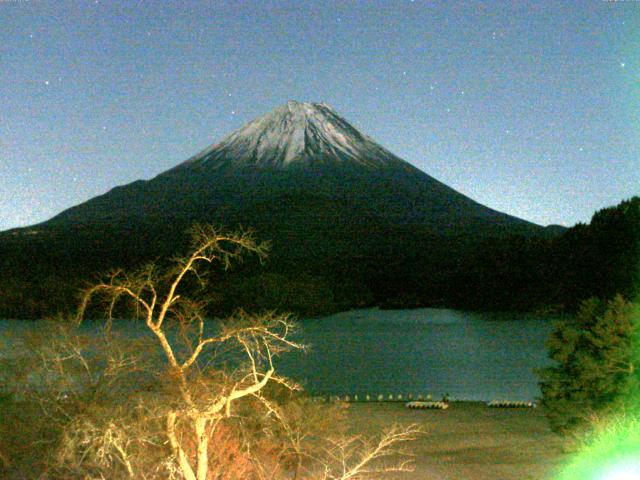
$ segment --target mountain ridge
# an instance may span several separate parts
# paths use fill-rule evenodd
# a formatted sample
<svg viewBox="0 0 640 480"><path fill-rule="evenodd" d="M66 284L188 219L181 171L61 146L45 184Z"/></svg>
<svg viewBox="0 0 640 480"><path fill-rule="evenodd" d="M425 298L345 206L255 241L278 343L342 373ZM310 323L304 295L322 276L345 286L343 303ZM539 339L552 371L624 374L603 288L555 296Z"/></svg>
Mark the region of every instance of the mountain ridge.
<svg viewBox="0 0 640 480"><path fill-rule="evenodd" d="M358 130L324 103L289 102L255 119L183 162L149 180L141 180L117 187L104 194L66 210L41 225L112 222L128 218L179 218L198 222L220 221L218 210L231 211L236 224L251 225L257 221L249 206L268 198L315 195L338 204L353 205L351 215L365 215L399 224L424 224L441 233L459 233L468 226L473 230L502 233L509 230L521 233L535 234L543 231L543 227L484 206L441 182L392 153Z"/></svg>
<svg viewBox="0 0 640 480"><path fill-rule="evenodd" d="M0 273L5 284L13 286L12 300L5 302L14 313L24 301L31 302L33 315L73 303L73 291L100 272L115 268L130 268L180 255L188 245L187 229L195 223L210 224L227 231L250 228L258 241L267 240L272 244L267 267L246 262L238 273L224 279L216 295L230 298L228 308L249 305L261 295L269 277L280 287L265 295L273 300L295 291L298 300L258 301L262 308L281 308L319 312L368 305L494 306L533 305L539 300L529 294L529 286L546 272L538 267L543 250L530 250L558 232L486 207L439 181L388 151L325 105L290 102L250 122L189 159L151 179L123 185L66 210L39 225L0 233ZM519 279L518 294L503 295L507 284L513 290L514 281L504 267ZM301 289L301 278L312 290ZM41 281L42 291L30 289Z"/></svg>

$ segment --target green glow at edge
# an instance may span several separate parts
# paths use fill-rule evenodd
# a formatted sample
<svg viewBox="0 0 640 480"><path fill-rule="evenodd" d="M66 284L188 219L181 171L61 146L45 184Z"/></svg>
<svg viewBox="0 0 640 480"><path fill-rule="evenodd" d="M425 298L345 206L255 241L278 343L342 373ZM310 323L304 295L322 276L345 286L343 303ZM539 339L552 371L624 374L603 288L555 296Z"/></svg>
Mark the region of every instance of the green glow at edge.
<svg viewBox="0 0 640 480"><path fill-rule="evenodd" d="M594 434L591 444L579 452L561 472L555 480L640 480L640 408L637 407L640 403L640 392L635 392L630 403L636 407L632 413L612 417L605 428L599 428ZM628 109L625 118L635 124L640 134L640 118L637 114L640 103L640 76L626 73L623 83L628 93ZM636 2L623 3L611 2L609 8L626 8L624 20L636 29L640 24L640 11ZM640 52L638 47L640 43L636 40L619 45L616 49L622 58L637 59ZM636 367L640 366L640 293L635 300L635 309L634 316L637 326L635 343ZM640 262L635 266L637 273L636 281L640 283Z"/></svg>
<svg viewBox="0 0 640 480"><path fill-rule="evenodd" d="M640 416L633 416L636 418L613 419L608 427L601 430L596 436L595 440L588 447L581 451L561 473L557 480L640 480Z"/></svg>
<svg viewBox="0 0 640 480"><path fill-rule="evenodd" d="M594 427L590 441L569 463L555 480L640 480L640 390L630 392L626 402L627 407L626 412L620 412L611 416L603 422L598 422ZM635 307L632 315L636 325L634 344L634 363L637 368L640 363L640 294L634 302ZM640 263L638 267L638 277L640 280Z"/></svg>

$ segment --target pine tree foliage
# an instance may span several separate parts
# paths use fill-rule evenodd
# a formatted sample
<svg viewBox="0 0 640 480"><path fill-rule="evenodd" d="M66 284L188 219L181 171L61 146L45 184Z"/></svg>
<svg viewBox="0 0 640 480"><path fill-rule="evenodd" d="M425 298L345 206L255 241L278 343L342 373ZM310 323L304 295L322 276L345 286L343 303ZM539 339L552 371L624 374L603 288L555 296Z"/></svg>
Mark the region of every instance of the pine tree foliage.
<svg viewBox="0 0 640 480"><path fill-rule="evenodd" d="M546 407L552 429L558 433L569 434L586 424L589 416L604 414L639 400L640 383L638 349L639 320L636 306L618 295L607 302L593 298L583 302L576 316L571 320L559 322L547 343L550 358L554 361L554 365L541 371L542 404Z"/></svg>

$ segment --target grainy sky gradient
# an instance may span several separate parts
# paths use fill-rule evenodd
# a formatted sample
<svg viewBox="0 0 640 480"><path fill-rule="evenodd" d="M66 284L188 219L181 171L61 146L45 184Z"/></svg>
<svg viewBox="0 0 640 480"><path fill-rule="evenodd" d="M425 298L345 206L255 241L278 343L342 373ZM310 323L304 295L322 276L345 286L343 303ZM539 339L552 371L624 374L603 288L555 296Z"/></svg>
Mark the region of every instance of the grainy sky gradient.
<svg viewBox="0 0 640 480"><path fill-rule="evenodd" d="M640 193L640 1L488 1L484 2L430 1L272 1L0 0L0 230L35 223L123 183L154 177L256 117L291 99L326 102L353 124L387 148L448 185L492 208L541 224L587 222L594 211Z"/></svg>

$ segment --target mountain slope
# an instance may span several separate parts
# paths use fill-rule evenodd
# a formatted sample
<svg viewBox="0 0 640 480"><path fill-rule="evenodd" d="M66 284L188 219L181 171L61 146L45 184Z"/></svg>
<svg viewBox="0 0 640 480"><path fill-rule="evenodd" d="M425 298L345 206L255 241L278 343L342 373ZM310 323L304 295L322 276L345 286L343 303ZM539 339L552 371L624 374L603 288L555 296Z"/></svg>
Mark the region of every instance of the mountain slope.
<svg viewBox="0 0 640 480"><path fill-rule="evenodd" d="M201 152L177 168L215 169L226 167L236 168L249 165L281 169L319 164L338 164L348 162L364 166L379 167L392 162L402 162L369 138L361 133L339 116L328 106L324 104L298 103L290 100L286 105L280 106L270 113L254 120L216 144Z"/></svg>
<svg viewBox="0 0 640 480"><path fill-rule="evenodd" d="M265 284L259 277L265 270L277 276L274 285L288 285L300 295L299 285L315 285L315 292L329 292L328 309L372 304L474 306L507 307L532 301L529 287L543 272L537 257L508 239L515 235L535 240L551 236L545 228L483 206L402 160L359 131L324 104L291 102L252 122L184 162L148 181L141 180L119 187L65 211L45 223L0 234L0 280L5 285L14 285L15 299L7 302L21 314L25 301L35 305L31 310L36 317L68 300L78 279L92 278L93 273L115 267L132 267L146 261L170 257L185 247L185 230L194 223L209 223L228 229L253 228L258 238L271 241L272 247L267 267L245 266L239 274L247 290L232 302L236 307L263 294L254 292ZM520 259L521 294L505 296L505 284L514 292L514 280L509 271L512 252ZM291 299L283 304L260 304L269 308L290 308ZM33 290L32 285L47 285L44 295ZM224 287L226 298L235 290L233 282ZM311 301L305 298L296 305Z"/></svg>
<svg viewBox="0 0 640 480"><path fill-rule="evenodd" d="M394 155L361 133L324 104L290 102L253 121L185 162L149 181L140 181L118 188L58 215L44 225L72 225L105 222L111 223L139 219L181 219L187 221L219 221L223 209L227 218L249 226L258 220L252 212L266 203L276 203L281 210L293 206L298 196L309 202L313 196L330 211L347 208L348 216L362 216L398 224L419 224L436 233L459 233L463 230L476 229L476 233L534 233L540 230L538 226L485 207L443 184Z"/></svg>

